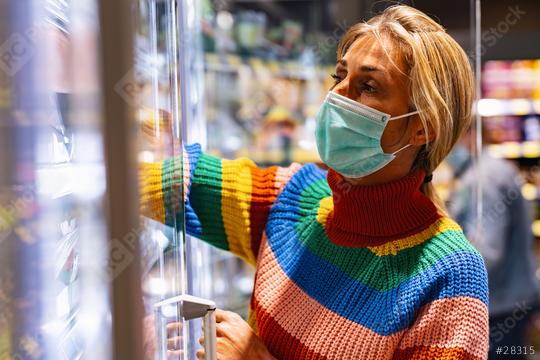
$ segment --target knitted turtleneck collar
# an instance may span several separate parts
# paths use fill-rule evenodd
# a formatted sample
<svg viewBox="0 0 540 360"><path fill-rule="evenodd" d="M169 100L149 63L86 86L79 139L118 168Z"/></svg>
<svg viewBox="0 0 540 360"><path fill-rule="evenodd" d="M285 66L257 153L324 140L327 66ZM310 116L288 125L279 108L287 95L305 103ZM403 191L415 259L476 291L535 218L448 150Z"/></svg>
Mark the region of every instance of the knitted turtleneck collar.
<svg viewBox="0 0 540 360"><path fill-rule="evenodd" d="M440 217L434 204L419 190L426 173L422 170L417 170L402 178L391 182L373 185L352 185L345 181L341 175L330 169L328 175L328 182L333 194L334 207L326 224L326 230L331 241L341 246L354 247L378 246L390 241L413 235L427 228Z"/></svg>

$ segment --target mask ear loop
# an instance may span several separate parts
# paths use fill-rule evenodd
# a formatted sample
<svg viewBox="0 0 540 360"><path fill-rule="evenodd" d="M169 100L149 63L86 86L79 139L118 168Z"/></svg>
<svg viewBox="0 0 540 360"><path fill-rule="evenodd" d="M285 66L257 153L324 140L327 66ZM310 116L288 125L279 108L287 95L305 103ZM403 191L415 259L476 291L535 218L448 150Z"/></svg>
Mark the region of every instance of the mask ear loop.
<svg viewBox="0 0 540 360"><path fill-rule="evenodd" d="M408 117L417 114L421 113L420 112L419 110L415 110L417 111L407 113L402 115L397 116L389 118L389 121L396 120L402 118Z"/></svg>
<svg viewBox="0 0 540 360"><path fill-rule="evenodd" d="M411 116L417 114L418 114L421 112L418 110L411 112L405 114L390 118L389 121L394 120L395 120ZM409 147L413 145L411 144L410 143L390 154L394 155L392 156L396 156L396 154Z"/></svg>
<svg viewBox="0 0 540 360"><path fill-rule="evenodd" d="M403 147L397 150L392 153L390 153L394 156L396 156L396 154L409 147L413 145L412 144L408 144Z"/></svg>

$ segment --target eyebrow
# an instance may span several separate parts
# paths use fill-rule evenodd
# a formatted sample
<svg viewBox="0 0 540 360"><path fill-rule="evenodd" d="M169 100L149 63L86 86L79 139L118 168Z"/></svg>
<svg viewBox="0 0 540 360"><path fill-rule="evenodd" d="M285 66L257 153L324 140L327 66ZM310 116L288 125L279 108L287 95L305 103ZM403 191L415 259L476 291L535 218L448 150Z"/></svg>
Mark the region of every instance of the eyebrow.
<svg viewBox="0 0 540 360"><path fill-rule="evenodd" d="M372 65L364 65L360 67L360 70L364 72L379 72L386 73L387 71L382 68ZM342 59L337 62L337 63L345 67L347 67L347 61L344 59Z"/></svg>

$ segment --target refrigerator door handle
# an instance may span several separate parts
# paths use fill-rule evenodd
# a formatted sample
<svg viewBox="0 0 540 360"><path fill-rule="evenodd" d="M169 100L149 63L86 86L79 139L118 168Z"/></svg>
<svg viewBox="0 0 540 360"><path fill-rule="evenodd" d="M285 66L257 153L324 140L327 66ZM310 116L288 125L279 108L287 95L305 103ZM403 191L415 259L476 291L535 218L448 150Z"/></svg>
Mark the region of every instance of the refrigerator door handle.
<svg viewBox="0 0 540 360"><path fill-rule="evenodd" d="M217 360L216 343L216 316L215 314L216 306L215 302L208 300L185 294L163 300L154 305L155 310L167 305L177 304L179 312L183 319L187 321L198 318L202 318L203 320L204 346L205 354L205 360Z"/></svg>
<svg viewBox="0 0 540 360"><path fill-rule="evenodd" d="M205 360L217 360L217 354L216 349L217 345L216 328L216 319L215 308L212 310L208 310L203 320L204 343L205 355Z"/></svg>

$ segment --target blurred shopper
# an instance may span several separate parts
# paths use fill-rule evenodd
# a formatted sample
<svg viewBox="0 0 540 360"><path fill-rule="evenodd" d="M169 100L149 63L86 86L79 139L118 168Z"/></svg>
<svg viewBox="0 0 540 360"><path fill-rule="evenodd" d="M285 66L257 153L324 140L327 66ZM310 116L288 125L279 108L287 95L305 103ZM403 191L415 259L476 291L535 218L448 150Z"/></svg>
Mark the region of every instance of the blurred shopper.
<svg viewBox="0 0 540 360"><path fill-rule="evenodd" d="M318 112L316 135L319 154L330 170L325 171L312 164L260 169L249 159L225 160L203 153L198 145L186 146L183 164L178 158L141 165L142 213L168 225L185 219L187 232L213 245L230 251L257 268L248 324L234 313L217 310L217 360L304 359L482 359L487 356L488 342L487 274L482 258L466 239L461 229L447 214L431 183L431 174L444 159L470 122L474 91L473 74L466 54L441 26L422 12L407 6L393 6L366 22L358 23L347 31L339 45L334 86ZM180 202L182 190L187 194L185 208ZM202 349L197 355L204 358Z"/></svg>
<svg viewBox="0 0 540 360"><path fill-rule="evenodd" d="M488 272L489 284L490 342L489 358L496 358L496 350L498 346L521 347L511 358L525 358L524 353L531 353L525 338L527 326L533 312L537 305L540 292L540 286L536 276L537 265L535 256L534 239L531 229L532 219L528 203L521 194L522 180L517 168L509 161L492 157L488 151L483 151L477 162L472 159L474 132L470 131L462 138L447 159L455 174L456 184L449 206L449 211L462 226L467 237L484 257ZM476 189L480 182L482 186L483 212L479 227L476 209Z"/></svg>

